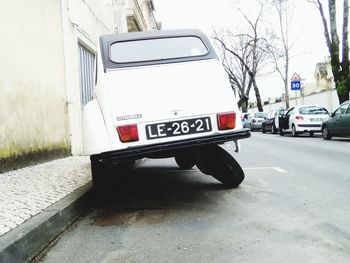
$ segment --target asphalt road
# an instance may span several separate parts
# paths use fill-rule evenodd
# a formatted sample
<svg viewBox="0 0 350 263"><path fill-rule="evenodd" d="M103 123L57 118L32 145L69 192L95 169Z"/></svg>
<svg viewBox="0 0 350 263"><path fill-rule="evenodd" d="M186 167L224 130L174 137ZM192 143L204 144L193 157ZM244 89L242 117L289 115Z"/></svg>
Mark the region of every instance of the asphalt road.
<svg viewBox="0 0 350 263"><path fill-rule="evenodd" d="M298 138L253 132L252 137L241 142L241 153L234 153L234 147L226 147L244 168L246 178L239 188L231 190L224 189L216 180L199 172L196 168L188 171L180 171L172 159L148 160L125 181L114 186L116 191L110 203L99 207L92 207L90 212L61 237L39 262L223 262L293 262L297 263L350 262L350 138L326 141L319 137L302 136Z"/></svg>

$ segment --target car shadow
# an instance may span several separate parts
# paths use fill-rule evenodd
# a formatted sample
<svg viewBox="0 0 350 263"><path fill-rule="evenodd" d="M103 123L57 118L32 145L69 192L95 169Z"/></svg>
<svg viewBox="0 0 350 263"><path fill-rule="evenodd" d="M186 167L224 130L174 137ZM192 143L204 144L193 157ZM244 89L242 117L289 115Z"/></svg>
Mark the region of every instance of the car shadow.
<svg viewBox="0 0 350 263"><path fill-rule="evenodd" d="M293 137L291 133L286 133L285 132L284 137L291 137L297 139L297 138L301 138L306 139L304 138L315 139L323 139L322 134L314 134L314 136L308 136L310 135L306 133L304 134L299 134L298 136L294 137ZM331 137L333 138L328 141L336 141L350 143L350 137ZM275 134L278 135L280 134Z"/></svg>
<svg viewBox="0 0 350 263"><path fill-rule="evenodd" d="M323 139L321 134L315 134L312 136L311 136L307 133L299 134L299 135L294 137L291 133L286 133L282 136L287 137L291 137L296 139L301 138L317 139ZM275 135L281 136L277 133Z"/></svg>
<svg viewBox="0 0 350 263"><path fill-rule="evenodd" d="M333 138L329 141L336 141L350 143L350 137L331 137Z"/></svg>
<svg viewBox="0 0 350 263"><path fill-rule="evenodd" d="M208 209L208 206L214 209L217 204L217 200L228 191L233 191L235 190L225 188L223 184L210 176L202 173L195 167L189 170L180 169L176 167L166 166L149 165L145 167L139 167L132 171L127 172L123 174L116 174L115 179L111 181L102 198L97 199L92 195L92 209L95 210L95 220L96 224L101 225L116 224L123 218L131 216L133 214L148 211L159 211L156 213L162 213L166 211L176 211L180 209L186 209L190 210L197 209Z"/></svg>
<svg viewBox="0 0 350 263"><path fill-rule="evenodd" d="M115 177L110 182L102 197L97 200L92 198L93 206L100 208L106 206L112 206L121 208L132 207L167 206L172 206L183 205L202 202L208 192L219 192L228 189L224 185L212 177L202 173L195 167L189 170L180 169L175 166L173 167L165 166L149 165L145 167L139 167L131 171L126 172L122 174L116 172Z"/></svg>

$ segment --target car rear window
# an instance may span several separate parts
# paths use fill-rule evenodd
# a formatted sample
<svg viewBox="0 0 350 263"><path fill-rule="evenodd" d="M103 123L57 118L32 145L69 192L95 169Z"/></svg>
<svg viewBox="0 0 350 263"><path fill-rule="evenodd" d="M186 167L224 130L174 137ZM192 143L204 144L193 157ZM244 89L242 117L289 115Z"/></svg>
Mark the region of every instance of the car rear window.
<svg viewBox="0 0 350 263"><path fill-rule="evenodd" d="M256 118L264 118L268 115L267 114L262 112L257 112L259 113L255 113L254 116Z"/></svg>
<svg viewBox="0 0 350 263"><path fill-rule="evenodd" d="M299 114L307 115L316 114L328 114L328 112L325 108L321 107L313 106L309 106L307 107L301 107L299 110Z"/></svg>
<svg viewBox="0 0 350 263"><path fill-rule="evenodd" d="M192 36L188 36L184 37L175 37L152 39L136 40L111 43L110 50L110 60L116 63L125 63L142 62L162 60L206 55L208 52L207 48L200 38Z"/></svg>

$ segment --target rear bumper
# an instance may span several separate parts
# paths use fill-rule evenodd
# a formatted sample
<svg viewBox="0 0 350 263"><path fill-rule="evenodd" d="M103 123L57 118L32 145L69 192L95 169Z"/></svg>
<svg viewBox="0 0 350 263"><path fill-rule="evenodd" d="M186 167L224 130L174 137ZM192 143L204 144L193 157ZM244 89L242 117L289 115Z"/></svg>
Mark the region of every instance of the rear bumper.
<svg viewBox="0 0 350 263"><path fill-rule="evenodd" d="M321 124L298 124L296 128L296 130L302 132L304 131L308 131L321 132Z"/></svg>
<svg viewBox="0 0 350 263"><path fill-rule="evenodd" d="M254 129L261 129L262 127L262 123L252 123L251 127Z"/></svg>
<svg viewBox="0 0 350 263"><path fill-rule="evenodd" d="M106 152L99 154L90 156L90 159L95 158L108 161L127 160L134 159L134 160L157 154L166 153L170 154L180 150L186 150L194 148L208 144L218 144L226 142L231 141L248 138L251 136L249 128L242 128L244 129L237 130L230 133L212 135L208 136L190 139L178 141L166 142L168 143L155 144L137 147L133 147L125 149Z"/></svg>

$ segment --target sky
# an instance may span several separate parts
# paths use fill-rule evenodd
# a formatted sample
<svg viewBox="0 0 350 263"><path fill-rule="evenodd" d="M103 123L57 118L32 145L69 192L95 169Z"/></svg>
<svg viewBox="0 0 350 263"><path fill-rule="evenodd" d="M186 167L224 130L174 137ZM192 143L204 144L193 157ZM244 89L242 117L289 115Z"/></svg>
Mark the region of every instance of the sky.
<svg viewBox="0 0 350 263"><path fill-rule="evenodd" d="M156 19L162 23L162 29L198 28L211 37L214 29L229 28L233 31L238 30L244 24L244 20L242 16L238 11L239 7L251 20L255 18L259 9L254 0L218 0L214 1L204 0L153 0L155 7L155 13ZM309 3L305 0L291 0L295 5L291 22L290 33L290 40L295 42L292 51L293 58L290 62L289 78L290 80L294 72L298 73L305 82L314 82L314 74L316 63L323 62L328 55L323 32L323 28L318 10L313 4ZM262 98L266 99L270 97L280 97L284 90L282 80L277 73L271 75L258 78L258 84ZM275 23L273 10L266 10L268 17L271 17L271 23ZM255 94L250 94L252 101Z"/></svg>

